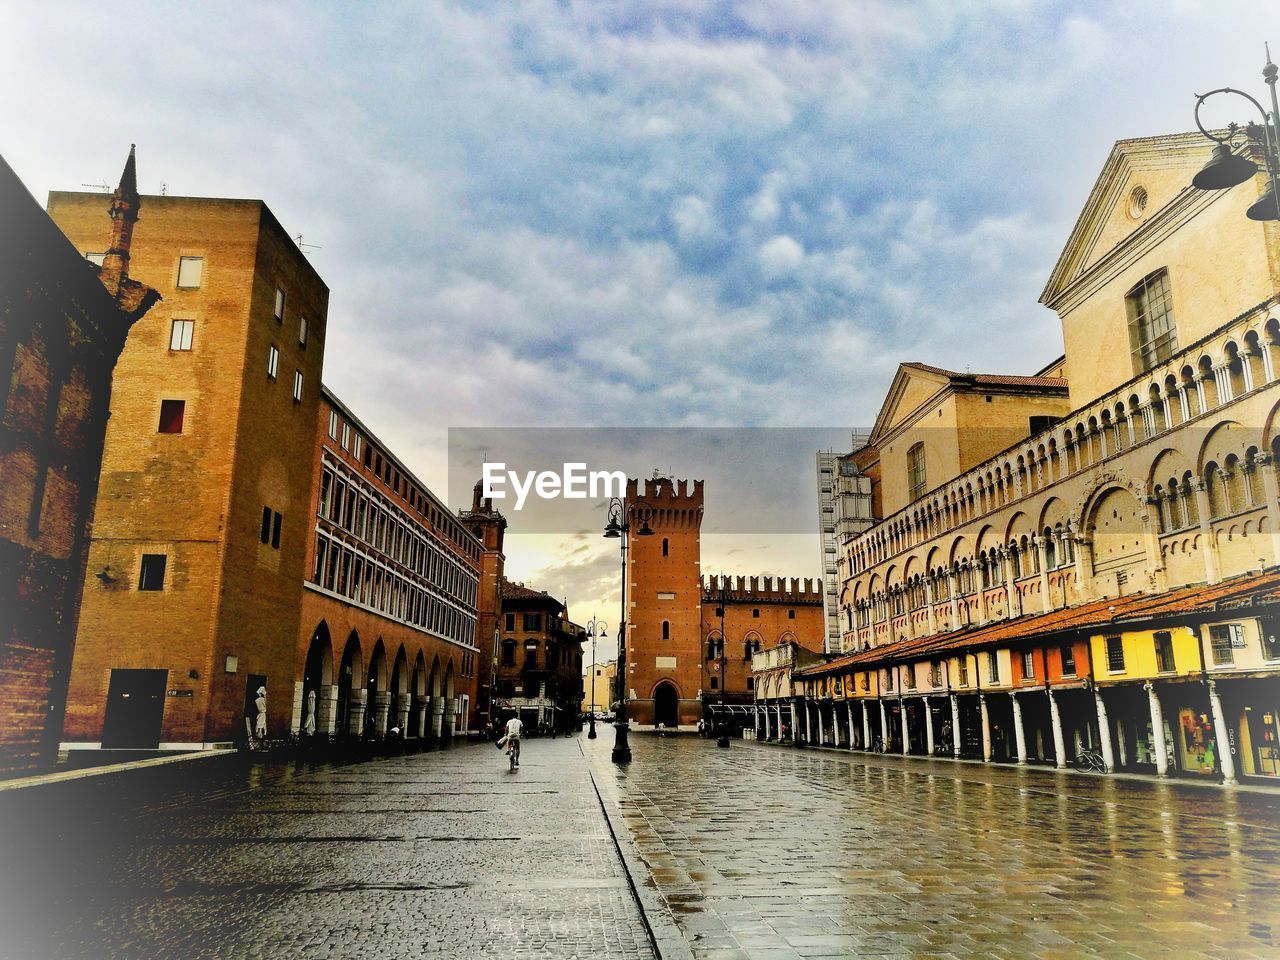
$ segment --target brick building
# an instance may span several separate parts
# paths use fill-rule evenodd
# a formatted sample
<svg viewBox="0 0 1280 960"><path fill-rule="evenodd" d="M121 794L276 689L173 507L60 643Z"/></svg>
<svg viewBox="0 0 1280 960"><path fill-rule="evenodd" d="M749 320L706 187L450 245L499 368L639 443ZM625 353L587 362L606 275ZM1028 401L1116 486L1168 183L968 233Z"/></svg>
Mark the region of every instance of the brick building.
<svg viewBox="0 0 1280 960"><path fill-rule="evenodd" d="M131 233L140 211L132 149L118 188L110 199L95 196L91 215L103 256L98 263L87 262L52 222L4 161L0 159L0 205L7 217L0 238L0 381L4 403L0 432L0 631L0 776L48 765L56 756L82 587L85 581L87 546L111 396L112 372L131 328L160 297L155 291L129 277Z"/></svg>
<svg viewBox="0 0 1280 960"><path fill-rule="evenodd" d="M762 578L705 578L701 575L700 532L704 503L704 482L656 478L649 481L628 480L626 507L633 528L627 538L627 576L630 617L626 632L628 717L633 726L693 729L701 718L724 713L745 712L752 699L751 653L789 641L819 652L823 649L825 627L821 581ZM634 524L643 512L653 535L636 536Z"/></svg>
<svg viewBox="0 0 1280 960"><path fill-rule="evenodd" d="M600 661L593 666L588 663L585 668L583 676L583 698L581 704L581 712L590 712L593 708L596 713L608 713L616 697L615 684L617 673L617 660Z"/></svg>
<svg viewBox="0 0 1280 960"><path fill-rule="evenodd" d="M63 738L66 747L188 747L239 739L256 708L257 690L265 686L269 730L287 730L293 709L294 655L309 532L328 289L262 201L148 196L132 239L131 273L165 294L164 304L137 323L120 358L108 429ZM49 197L49 214L75 246L91 257L105 247L98 195L54 192ZM265 511L272 517L265 543L260 535Z"/></svg>
<svg viewBox="0 0 1280 960"><path fill-rule="evenodd" d="M447 738L471 725L480 652L477 646L477 608L484 544L336 396L323 387L315 439L316 480L310 504L306 567L290 729L295 732L380 739L394 726L406 740ZM265 543L274 537L275 516L263 508L259 540Z"/></svg>
<svg viewBox="0 0 1280 960"><path fill-rule="evenodd" d="M582 644L586 637L584 628L567 619L565 605L547 593L505 580L502 589L502 616L500 628L500 651L496 676L498 714L507 716L517 712L529 729L561 729L576 721L582 697Z"/></svg>

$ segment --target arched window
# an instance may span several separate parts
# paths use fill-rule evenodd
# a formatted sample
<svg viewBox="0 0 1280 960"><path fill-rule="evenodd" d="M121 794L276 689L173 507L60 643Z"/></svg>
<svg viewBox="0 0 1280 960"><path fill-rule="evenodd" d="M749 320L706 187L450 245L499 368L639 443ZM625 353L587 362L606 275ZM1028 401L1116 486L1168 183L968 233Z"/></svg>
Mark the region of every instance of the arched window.
<svg viewBox="0 0 1280 960"><path fill-rule="evenodd" d="M662 639L666 640L670 639L670 622L665 620L662 623Z"/></svg>
<svg viewBox="0 0 1280 960"><path fill-rule="evenodd" d="M669 539L664 537L662 540L662 556L666 557L669 553Z"/></svg>
<svg viewBox="0 0 1280 960"><path fill-rule="evenodd" d="M916 500L923 496L927 488L924 443L918 442L909 448L907 455L908 464L909 496L912 501Z"/></svg>

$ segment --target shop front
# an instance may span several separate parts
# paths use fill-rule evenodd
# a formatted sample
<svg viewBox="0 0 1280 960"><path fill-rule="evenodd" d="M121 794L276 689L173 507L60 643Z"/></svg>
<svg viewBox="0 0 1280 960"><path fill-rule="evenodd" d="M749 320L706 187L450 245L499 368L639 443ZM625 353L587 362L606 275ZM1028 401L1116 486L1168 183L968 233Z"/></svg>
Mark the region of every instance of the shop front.
<svg viewBox="0 0 1280 960"><path fill-rule="evenodd" d="M1244 678L1219 681L1227 719L1229 745L1235 756L1237 774L1261 782L1280 782L1280 678L1272 676L1259 678Z"/></svg>

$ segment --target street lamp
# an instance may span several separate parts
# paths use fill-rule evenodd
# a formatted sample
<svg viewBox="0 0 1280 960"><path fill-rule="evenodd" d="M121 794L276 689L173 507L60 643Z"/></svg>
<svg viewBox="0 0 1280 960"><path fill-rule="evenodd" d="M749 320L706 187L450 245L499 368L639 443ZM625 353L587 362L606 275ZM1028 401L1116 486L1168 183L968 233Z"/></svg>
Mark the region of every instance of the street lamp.
<svg viewBox="0 0 1280 960"><path fill-rule="evenodd" d="M719 681L721 713L721 724L716 747L726 748L730 746L725 709L725 689L727 682L727 667L726 654L727 638L725 630L726 599L727 594L725 577L722 572L719 583L720 615L721 622L720 639L720 677Z"/></svg>
<svg viewBox="0 0 1280 960"><path fill-rule="evenodd" d="M1261 154L1268 174L1268 182L1262 196L1246 210L1247 217L1256 221L1280 221L1280 113L1276 90L1278 67L1271 61L1268 47L1266 64L1263 69L1263 79L1269 88L1272 109L1270 115L1259 101L1245 92L1227 86L1196 95L1195 120L1200 132L1215 143L1210 160L1193 178L1192 185L1200 189L1214 190L1231 188L1247 181L1257 174L1258 166L1247 154ZM1262 117L1261 126L1251 121L1242 129L1234 122L1228 125L1225 138L1208 131L1200 120L1200 109L1208 98L1221 93L1233 94L1244 98L1256 108Z"/></svg>
<svg viewBox="0 0 1280 960"><path fill-rule="evenodd" d="M586 626L587 637L591 640L592 650L591 699L589 718L589 726L588 739L596 739L595 719L596 705L595 697L596 691L596 650L597 638L607 637L607 624L594 616Z"/></svg>
<svg viewBox="0 0 1280 960"><path fill-rule="evenodd" d="M643 501L636 501L628 505L620 497L611 497L607 506L607 523L602 536L609 539L620 539L621 566L622 574L621 616L618 631L618 652L617 667L619 682L619 697L615 717L615 744L610 758L616 763L630 763L632 756L628 741L626 646L627 602L626 596L627 578L627 551L633 518L641 523L634 536L652 536L654 532L648 522L653 513L652 507Z"/></svg>

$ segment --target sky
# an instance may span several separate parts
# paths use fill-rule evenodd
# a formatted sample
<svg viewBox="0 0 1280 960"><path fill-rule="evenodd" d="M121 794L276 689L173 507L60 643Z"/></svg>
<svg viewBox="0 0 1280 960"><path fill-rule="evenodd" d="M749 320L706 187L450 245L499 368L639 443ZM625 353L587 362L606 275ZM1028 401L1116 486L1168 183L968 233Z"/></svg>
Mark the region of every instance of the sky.
<svg viewBox="0 0 1280 960"><path fill-rule="evenodd" d="M1062 352L1057 318L1036 300L1114 140L1192 129L1193 92L1230 84L1262 97L1263 40L1280 38L1274 3L804 0L610 2L606 0L491 2L9 4L0 43L11 91L0 103L0 152L35 194L115 182L130 143L136 143L142 192L264 199L331 287L324 380L437 492L450 486L449 429L489 427L758 427L819 430L832 444L872 422L898 362L916 360L961 370L1031 374ZM757 480L754 497L814 516L812 530L709 534L702 545L707 572L817 576L816 502L811 450L781 470L734 469L706 493L709 519ZM513 515L507 553L510 576L569 599L573 618L617 621L617 558L594 501L572 531L524 533ZM685 477L716 472L695 451L671 452L656 442L629 450L635 461Z"/></svg>

